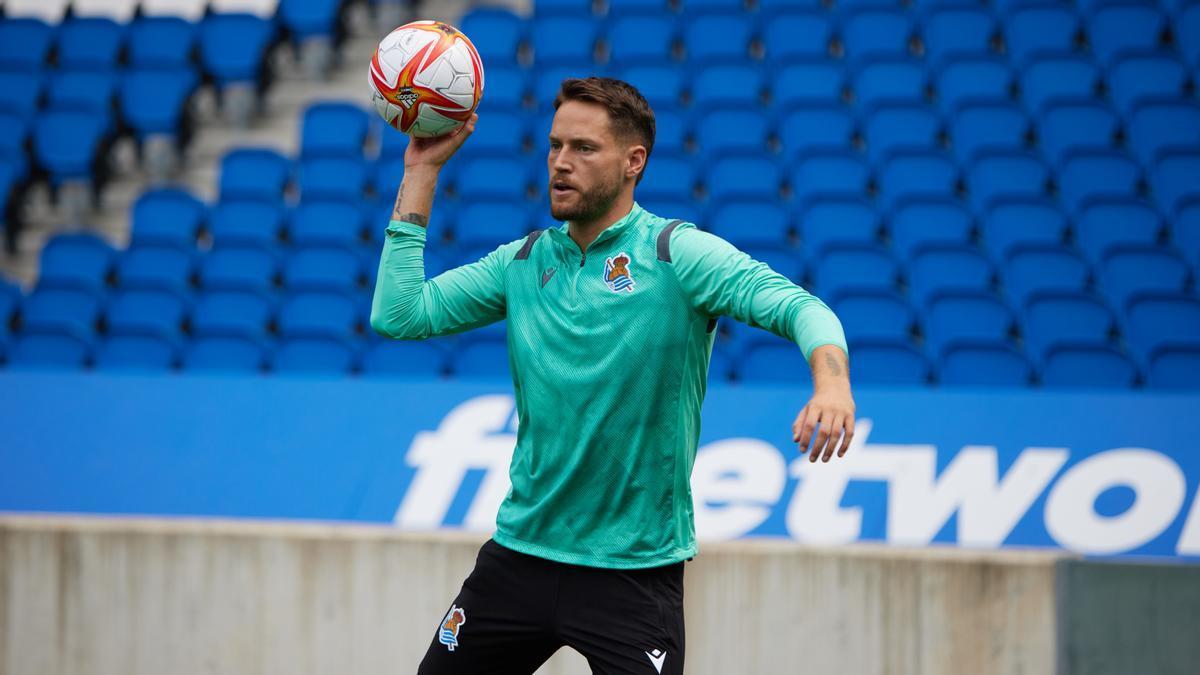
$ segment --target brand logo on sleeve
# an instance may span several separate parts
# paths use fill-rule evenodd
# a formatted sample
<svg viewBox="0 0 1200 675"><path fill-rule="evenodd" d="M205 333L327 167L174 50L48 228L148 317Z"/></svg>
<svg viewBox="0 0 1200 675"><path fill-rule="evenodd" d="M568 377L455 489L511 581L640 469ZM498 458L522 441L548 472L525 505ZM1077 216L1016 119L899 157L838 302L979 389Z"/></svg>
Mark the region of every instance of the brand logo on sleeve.
<svg viewBox="0 0 1200 675"><path fill-rule="evenodd" d="M439 632L439 642L447 646L448 650L453 652L458 645L458 635L461 627L466 621L465 610L452 605L452 607L446 616Z"/></svg>
<svg viewBox="0 0 1200 675"><path fill-rule="evenodd" d="M606 259L604 270L604 281L614 293L624 291L630 292L634 290L635 282L630 271L631 259L627 253L621 252L615 256Z"/></svg>

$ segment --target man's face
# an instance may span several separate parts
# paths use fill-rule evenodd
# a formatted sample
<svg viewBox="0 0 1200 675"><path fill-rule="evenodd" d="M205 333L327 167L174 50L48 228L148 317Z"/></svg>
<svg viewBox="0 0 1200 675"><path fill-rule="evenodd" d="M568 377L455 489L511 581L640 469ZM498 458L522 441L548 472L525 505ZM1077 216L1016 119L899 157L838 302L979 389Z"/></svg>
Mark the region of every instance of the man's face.
<svg viewBox="0 0 1200 675"><path fill-rule="evenodd" d="M566 101L556 111L550 133L550 147L548 158L550 205L552 217L560 221L592 221L605 214L610 208L621 192L628 146L614 137L607 111L599 104L577 101Z"/></svg>

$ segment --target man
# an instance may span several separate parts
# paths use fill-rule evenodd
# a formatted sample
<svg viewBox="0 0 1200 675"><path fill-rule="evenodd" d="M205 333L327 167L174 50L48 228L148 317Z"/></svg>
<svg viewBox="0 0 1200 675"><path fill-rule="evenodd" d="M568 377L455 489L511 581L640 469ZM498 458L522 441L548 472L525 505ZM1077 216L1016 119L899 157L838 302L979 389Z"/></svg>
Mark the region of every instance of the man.
<svg viewBox="0 0 1200 675"><path fill-rule="evenodd" d="M378 333L400 339L419 339L463 331L507 318L509 360L518 411L517 441L510 470L512 488L500 508L494 537L481 548L476 566L438 626L419 673L531 673L562 645L583 653L595 673L682 673L684 659L683 564L697 553L689 479L700 432L700 412L717 316L728 315L797 342L812 366L814 394L792 425L802 453L816 435L810 459L842 457L851 442L854 412L844 334L835 316L819 299L716 236L645 212L632 198L654 143L654 113L632 86L609 78L565 79L556 100L548 160L551 214L566 223L500 246L479 260L425 281L422 258L427 224L439 169L473 132L476 116L451 137L411 141L405 157L406 168L380 265L370 321Z"/></svg>

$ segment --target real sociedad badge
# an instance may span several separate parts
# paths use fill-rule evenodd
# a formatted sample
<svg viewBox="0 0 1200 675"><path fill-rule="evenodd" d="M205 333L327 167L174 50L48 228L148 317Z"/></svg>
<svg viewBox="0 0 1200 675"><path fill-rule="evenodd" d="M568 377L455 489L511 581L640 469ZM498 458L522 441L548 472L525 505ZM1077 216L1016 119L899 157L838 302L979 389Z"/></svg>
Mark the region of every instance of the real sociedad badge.
<svg viewBox="0 0 1200 675"><path fill-rule="evenodd" d="M629 268L632 260L627 253L623 251L613 257L607 258L604 269L604 281L613 292L625 291L630 292L634 291L635 282L632 277Z"/></svg>

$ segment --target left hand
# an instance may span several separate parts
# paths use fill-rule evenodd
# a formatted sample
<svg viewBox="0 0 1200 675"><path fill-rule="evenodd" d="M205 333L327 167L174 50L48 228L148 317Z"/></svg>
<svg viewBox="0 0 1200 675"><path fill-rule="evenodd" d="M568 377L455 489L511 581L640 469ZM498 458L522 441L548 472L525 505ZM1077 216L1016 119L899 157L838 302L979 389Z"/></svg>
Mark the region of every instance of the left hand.
<svg viewBox="0 0 1200 675"><path fill-rule="evenodd" d="M804 455L815 430L819 427L810 455L810 461L815 463L820 456L824 462L829 462L836 448L838 458L843 457L851 442L855 426L854 416L855 406L849 387L828 387L817 390L807 404L799 413L793 424L793 440L799 443L800 454ZM842 444L838 448L839 438Z"/></svg>

